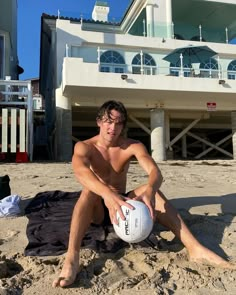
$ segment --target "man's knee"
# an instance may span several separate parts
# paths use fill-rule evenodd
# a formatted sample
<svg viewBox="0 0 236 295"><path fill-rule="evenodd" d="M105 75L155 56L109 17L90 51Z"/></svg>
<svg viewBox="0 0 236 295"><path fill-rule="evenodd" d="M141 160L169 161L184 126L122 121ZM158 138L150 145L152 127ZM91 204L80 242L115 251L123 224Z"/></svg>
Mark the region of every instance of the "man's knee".
<svg viewBox="0 0 236 295"><path fill-rule="evenodd" d="M104 206L102 202L102 198L99 196L90 191L86 190L83 190L81 195L84 201L85 200L92 206L93 210L92 222L96 224L100 224L103 222L104 218Z"/></svg>
<svg viewBox="0 0 236 295"><path fill-rule="evenodd" d="M85 190L82 190L80 198L82 198L82 199L87 201L91 203L91 205L95 205L101 202L101 197L94 193L88 190L84 189Z"/></svg>

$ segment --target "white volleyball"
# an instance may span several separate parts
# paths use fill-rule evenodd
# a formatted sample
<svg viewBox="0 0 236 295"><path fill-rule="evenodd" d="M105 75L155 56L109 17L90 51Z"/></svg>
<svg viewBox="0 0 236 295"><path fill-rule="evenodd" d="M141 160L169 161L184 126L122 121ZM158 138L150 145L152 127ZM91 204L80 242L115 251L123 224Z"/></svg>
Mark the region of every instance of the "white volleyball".
<svg viewBox="0 0 236 295"><path fill-rule="evenodd" d="M148 237L152 230L153 226L153 221L151 217L150 212L147 206L143 202L134 200L127 200L127 203L131 204L135 208L132 210L123 205L121 208L123 213L125 217L125 220L122 220L117 211L117 216L118 224L113 224L114 229L117 235L123 240L129 243L137 243L142 241Z"/></svg>

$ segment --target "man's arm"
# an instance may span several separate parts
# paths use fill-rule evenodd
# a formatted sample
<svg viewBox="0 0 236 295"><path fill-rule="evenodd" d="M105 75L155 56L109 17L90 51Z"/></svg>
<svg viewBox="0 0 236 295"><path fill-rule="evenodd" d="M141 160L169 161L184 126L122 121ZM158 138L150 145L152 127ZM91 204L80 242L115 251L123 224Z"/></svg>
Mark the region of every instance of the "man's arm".
<svg viewBox="0 0 236 295"><path fill-rule="evenodd" d="M163 179L161 172L157 165L154 161L153 159L147 151L145 147L142 143L138 142L137 144L134 144L134 154L140 165L147 173L148 175L148 181L147 183L146 190L142 196L138 198L142 200L148 207L153 218L154 218L153 213L153 205L155 194L159 189L162 183Z"/></svg>
<svg viewBox="0 0 236 295"><path fill-rule="evenodd" d="M123 220L125 219L121 207L123 205L131 209L134 208L129 204L124 201L120 195L112 191L107 185L100 181L98 177L95 174L90 168L90 163L91 147L87 144L83 142L78 142L75 146L73 155L72 160L72 164L75 175L78 180L81 184L83 186L90 191L100 196L104 199L105 204L109 210L111 221L117 223L116 214L117 211Z"/></svg>
<svg viewBox="0 0 236 295"><path fill-rule="evenodd" d="M96 194L101 196L105 195L110 194L111 190L105 184L100 181L90 168L90 159L91 147L87 144L83 142L79 142L75 145L74 152L72 159L72 166L76 177L81 184L83 186Z"/></svg>
<svg viewBox="0 0 236 295"><path fill-rule="evenodd" d="M149 177L148 181L148 185L151 186L157 191L160 187L162 183L163 179L161 172L159 168L153 159L148 152L143 144L139 142L134 148L135 152L135 156L138 161L140 165L147 173Z"/></svg>

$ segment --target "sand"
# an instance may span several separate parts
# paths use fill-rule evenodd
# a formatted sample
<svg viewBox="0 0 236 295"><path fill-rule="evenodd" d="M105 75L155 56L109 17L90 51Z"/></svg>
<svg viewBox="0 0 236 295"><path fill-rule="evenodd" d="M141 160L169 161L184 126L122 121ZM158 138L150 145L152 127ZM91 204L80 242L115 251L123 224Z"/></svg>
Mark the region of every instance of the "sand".
<svg viewBox="0 0 236 295"><path fill-rule="evenodd" d="M159 227L158 244L158 249L133 245L113 253L98 253L93 250L84 248L81 252L81 271L76 282L69 288L64 289L51 287L52 282L58 273L65 256L35 257L24 256L24 250L28 241L25 233L28 219L23 215L10 218L0 217L0 294L17 294L36 295L47 294L127 294L131 295L146 294L236 294L236 271L189 262L187 252L180 242L174 238L172 233L163 228ZM178 209L192 231L202 243L224 257L228 257L232 262L236 262L236 161L218 160L216 161L169 161L158 164L165 178L161 189L165 194ZM0 175L10 175L11 193L20 195L22 212L27 203L39 192L50 190L76 191L82 188L74 177L70 163L44 163L8 164L0 164ZM129 172L128 190L133 188L145 182L146 176L136 163L132 163Z"/></svg>

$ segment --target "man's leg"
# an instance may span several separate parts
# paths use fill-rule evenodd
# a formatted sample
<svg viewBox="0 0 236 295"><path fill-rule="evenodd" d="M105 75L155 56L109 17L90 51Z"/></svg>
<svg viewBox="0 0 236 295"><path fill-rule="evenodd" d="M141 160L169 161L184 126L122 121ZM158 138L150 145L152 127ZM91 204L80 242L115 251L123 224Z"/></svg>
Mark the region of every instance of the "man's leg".
<svg viewBox="0 0 236 295"><path fill-rule="evenodd" d="M155 205L155 209L158 222L170 230L179 238L186 248L189 254L189 259L192 261L201 262L205 262L229 268L234 268L234 266L212 251L202 245L193 235L183 220L178 212L165 197L160 191L156 195ZM145 191L145 185L134 190L128 197L136 197L133 195L140 196Z"/></svg>
<svg viewBox="0 0 236 295"><path fill-rule="evenodd" d="M64 287L70 285L75 281L77 274L79 270L79 258L81 243L87 229L92 221L95 223L102 223L104 216L104 211L103 206L101 201L101 197L95 195L90 192L86 191L82 191L80 196L76 204L73 212L70 230L68 249L65 260L64 264L59 277L53 281L52 287Z"/></svg>

